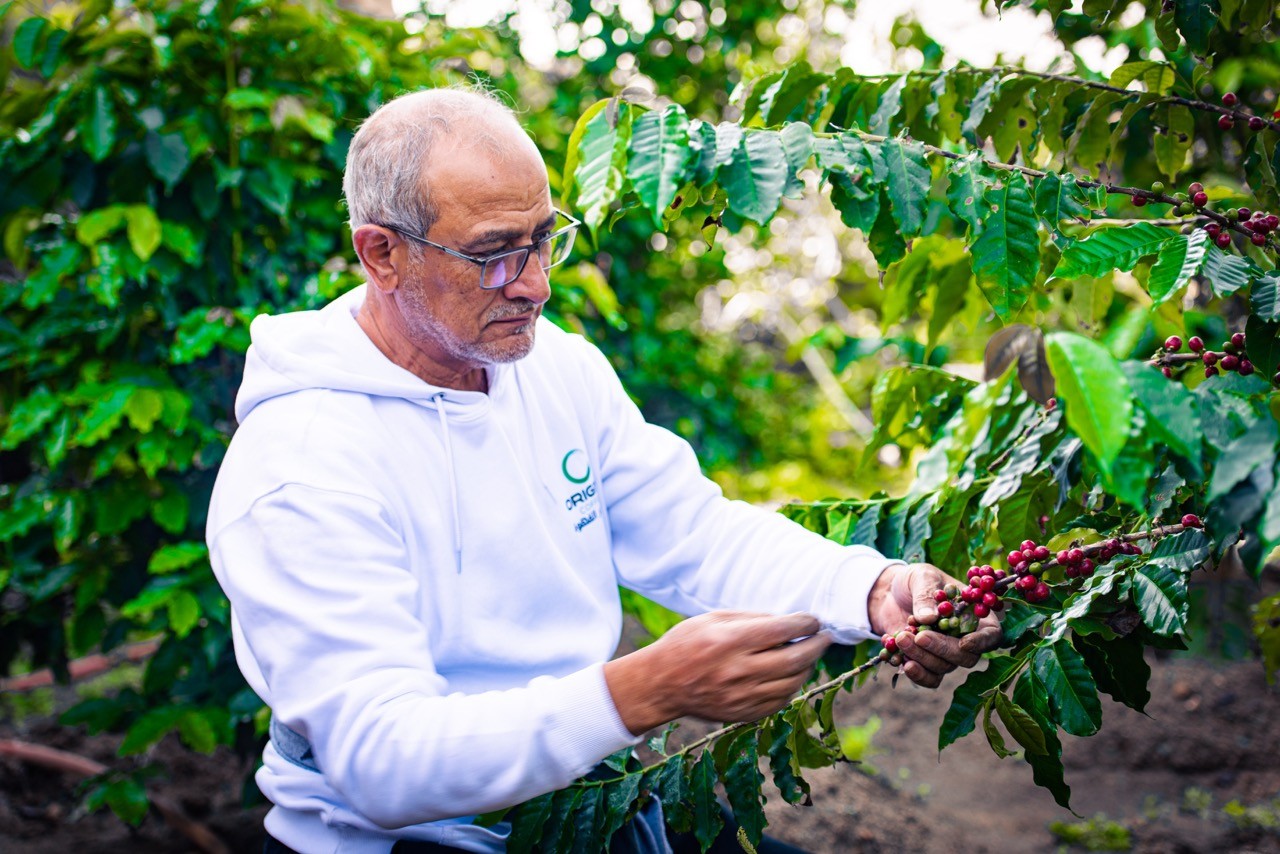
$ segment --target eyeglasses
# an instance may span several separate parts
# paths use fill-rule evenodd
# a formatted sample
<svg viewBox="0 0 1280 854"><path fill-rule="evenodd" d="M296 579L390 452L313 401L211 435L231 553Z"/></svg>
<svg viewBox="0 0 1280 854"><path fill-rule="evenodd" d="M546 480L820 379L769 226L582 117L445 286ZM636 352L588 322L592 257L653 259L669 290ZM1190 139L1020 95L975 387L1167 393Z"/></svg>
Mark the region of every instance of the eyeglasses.
<svg viewBox="0 0 1280 854"><path fill-rule="evenodd" d="M496 289L516 281L522 273L532 252L537 251L540 266L545 271L565 261L571 252L578 228L582 222L556 209L555 214L568 223L548 236L527 245L479 257L466 254L426 239L400 227L388 225L383 226L402 236L437 249L451 256L480 265L480 288L485 289Z"/></svg>

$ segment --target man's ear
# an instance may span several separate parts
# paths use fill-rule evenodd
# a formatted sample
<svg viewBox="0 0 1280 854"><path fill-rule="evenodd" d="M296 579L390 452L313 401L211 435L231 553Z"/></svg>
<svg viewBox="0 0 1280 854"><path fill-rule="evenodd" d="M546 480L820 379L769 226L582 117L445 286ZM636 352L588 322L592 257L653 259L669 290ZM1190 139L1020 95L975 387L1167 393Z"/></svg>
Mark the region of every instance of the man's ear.
<svg viewBox="0 0 1280 854"><path fill-rule="evenodd" d="M398 287L401 276L401 269L406 260L406 247L400 237L390 230L377 225L364 225L357 228L353 234L353 244L370 283L384 293L390 293Z"/></svg>

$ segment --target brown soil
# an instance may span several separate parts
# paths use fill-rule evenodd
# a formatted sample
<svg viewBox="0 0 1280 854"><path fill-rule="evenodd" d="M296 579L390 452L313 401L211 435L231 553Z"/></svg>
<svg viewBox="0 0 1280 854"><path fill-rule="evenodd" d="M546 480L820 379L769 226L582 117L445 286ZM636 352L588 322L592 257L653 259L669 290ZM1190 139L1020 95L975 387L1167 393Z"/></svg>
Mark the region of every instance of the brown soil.
<svg viewBox="0 0 1280 854"><path fill-rule="evenodd" d="M1259 664L1180 660L1155 662L1149 717L1106 702L1103 731L1091 739L1066 738L1067 777L1076 811L1085 818L1101 815L1128 828L1135 852L1280 852L1280 692L1266 685ZM1062 842L1049 831L1051 821L1079 822L1032 783L1029 766L1017 759L996 759L979 731L938 755L937 728L957 680L935 692L881 679L844 696L836 716L841 726L863 725L874 715L882 722L862 763L809 772L814 806L790 807L773 792L767 805L771 835L814 852L1033 852L1058 850ZM191 844L152 814L136 830L126 827L107 812L88 814L80 807L74 780L41 768L0 759L0 849L10 854L192 851ZM242 785L249 766L224 749L209 757L190 754L169 738L148 757L161 769L150 785L212 829L234 852L261 851L263 806L242 809ZM49 715L0 720L0 738L18 738L76 752L117 768L125 765L115 754L119 739L59 727ZM1258 809L1254 823L1232 819L1223 808L1231 801Z"/></svg>

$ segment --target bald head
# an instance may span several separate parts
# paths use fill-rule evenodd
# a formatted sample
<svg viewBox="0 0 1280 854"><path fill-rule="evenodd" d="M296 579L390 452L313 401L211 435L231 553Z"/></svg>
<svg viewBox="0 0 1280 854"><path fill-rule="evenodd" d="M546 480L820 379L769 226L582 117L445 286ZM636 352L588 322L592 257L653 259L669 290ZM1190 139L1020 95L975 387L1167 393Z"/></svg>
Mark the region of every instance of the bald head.
<svg viewBox="0 0 1280 854"><path fill-rule="evenodd" d="M535 146L518 123L512 110L491 92L479 87L422 90L401 96L380 107L361 125L349 148L344 178L344 191L352 230L371 223L398 227L425 236L439 215L431 199L430 165L444 154L473 148L494 159L530 154L540 158Z"/></svg>

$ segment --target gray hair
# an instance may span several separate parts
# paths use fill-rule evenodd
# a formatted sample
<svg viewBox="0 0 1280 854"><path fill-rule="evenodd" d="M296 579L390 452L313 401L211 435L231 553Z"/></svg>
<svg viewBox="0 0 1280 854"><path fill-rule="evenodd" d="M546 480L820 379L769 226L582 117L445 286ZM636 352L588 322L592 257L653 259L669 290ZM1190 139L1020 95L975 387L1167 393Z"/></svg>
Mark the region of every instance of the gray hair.
<svg viewBox="0 0 1280 854"><path fill-rule="evenodd" d="M495 121L509 120L519 125L513 110L490 89L476 84L409 92L386 103L364 121L349 146L344 174L343 187L352 231L365 224L378 224L407 229L425 237L438 215L422 177L434 142L464 126L468 131L468 143L481 144L500 156L507 146L489 129Z"/></svg>

